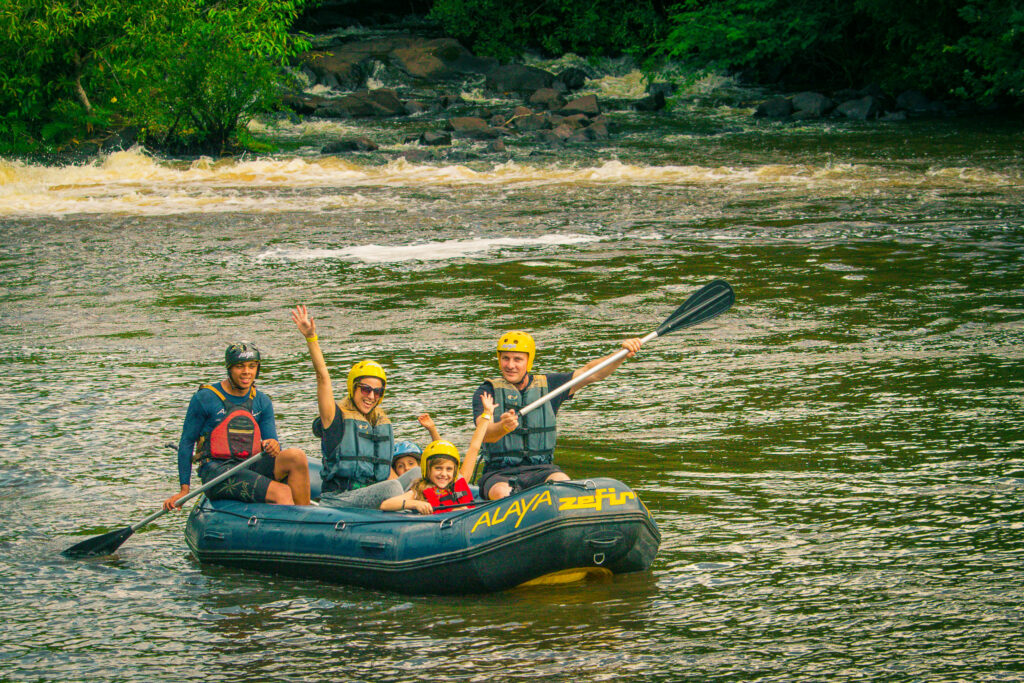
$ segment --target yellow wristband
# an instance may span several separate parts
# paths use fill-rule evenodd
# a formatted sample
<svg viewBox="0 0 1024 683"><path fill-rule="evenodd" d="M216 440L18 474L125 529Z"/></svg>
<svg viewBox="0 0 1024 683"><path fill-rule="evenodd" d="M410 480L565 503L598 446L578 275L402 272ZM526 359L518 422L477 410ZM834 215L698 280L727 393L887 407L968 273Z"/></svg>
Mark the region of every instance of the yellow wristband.
<svg viewBox="0 0 1024 683"><path fill-rule="evenodd" d="M309 342L314 342L318 340L318 336L314 334L314 335L310 337L306 337L306 341Z"/></svg>
<svg viewBox="0 0 1024 683"><path fill-rule="evenodd" d="M479 416L487 420L491 420L492 418L492 416L490 414L484 413Z"/></svg>

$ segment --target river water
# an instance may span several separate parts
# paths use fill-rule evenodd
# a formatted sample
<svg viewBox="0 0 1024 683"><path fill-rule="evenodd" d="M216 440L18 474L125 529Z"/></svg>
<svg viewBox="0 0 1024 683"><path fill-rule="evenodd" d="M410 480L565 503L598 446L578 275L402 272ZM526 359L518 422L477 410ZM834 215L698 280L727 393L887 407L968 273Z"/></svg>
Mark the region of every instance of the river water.
<svg viewBox="0 0 1024 683"><path fill-rule="evenodd" d="M389 161L417 121L360 128L386 143L380 153L342 159L314 154L319 139L358 129L353 124L267 126L295 144L288 155L220 161L163 161L136 149L80 166L54 167L0 161L0 434L7 450L0 462L0 679L13 681L642 680L762 681L821 680L967 681L1024 679L1024 431L1024 262L1023 138L1020 128L995 120L755 125L747 112L712 107L665 116L613 112L621 130L605 146L552 153L511 145L509 158L482 157L461 163ZM266 355L260 386L273 397L284 441L313 453L314 380L303 342L287 317L291 305L308 304L336 379L363 357L379 360L389 373L388 408L400 437L426 442L414 415L430 410L444 434L464 446L469 436L470 394L481 379L494 375L493 348L498 332L515 326L535 333L540 371L572 369L652 330L695 289L715 278L727 279L738 293L734 309L710 323L657 339L610 378L581 392L561 411L558 461L574 476L612 476L633 485L656 516L664 541L651 571L605 581L451 598L413 597L202 566L186 551L182 514L164 516L109 557L67 561L59 551L81 539L143 519L177 488L173 452L187 401L198 383L220 377L223 348L232 339L256 340Z"/></svg>

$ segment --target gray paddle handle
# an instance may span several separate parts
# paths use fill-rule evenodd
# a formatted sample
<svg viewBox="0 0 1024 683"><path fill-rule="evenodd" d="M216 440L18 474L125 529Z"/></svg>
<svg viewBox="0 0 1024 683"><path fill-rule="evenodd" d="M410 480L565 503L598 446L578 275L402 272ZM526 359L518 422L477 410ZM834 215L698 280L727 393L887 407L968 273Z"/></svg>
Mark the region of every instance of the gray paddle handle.
<svg viewBox="0 0 1024 683"><path fill-rule="evenodd" d="M245 468L250 466L265 456L263 451L253 456L242 461L204 484L198 488L190 492L176 502L175 507L180 507L189 500L208 490L217 484ZM161 509L142 520L131 527L133 532L145 526L170 511L162 508Z"/></svg>
<svg viewBox="0 0 1024 683"><path fill-rule="evenodd" d="M579 385L582 381L610 365L625 357L630 352L626 349L622 349L600 363L555 389L525 406L519 411L519 415L524 415L543 405L557 396ZM654 331L640 339L642 345L657 337L658 333Z"/></svg>

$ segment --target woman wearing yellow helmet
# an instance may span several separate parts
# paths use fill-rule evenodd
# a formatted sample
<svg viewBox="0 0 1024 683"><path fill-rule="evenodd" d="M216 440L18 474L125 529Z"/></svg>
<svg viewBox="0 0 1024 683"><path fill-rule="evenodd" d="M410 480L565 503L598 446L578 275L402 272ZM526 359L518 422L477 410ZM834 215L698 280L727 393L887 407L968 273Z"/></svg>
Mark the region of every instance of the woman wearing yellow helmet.
<svg viewBox="0 0 1024 683"><path fill-rule="evenodd" d="M424 514L438 513L458 509L465 509L473 499L468 483L476 464L477 456L487 430L495 404L490 394L484 394L481 399L486 412L477 418L477 424L464 460L460 460L457 448L448 441L436 439L425 448L421 457L422 478L409 491L381 502L380 509L390 511L409 509ZM434 425L427 415L430 428L421 415L421 423L429 429Z"/></svg>
<svg viewBox="0 0 1024 683"><path fill-rule="evenodd" d="M401 494L420 478L420 469L416 466L399 477L392 467L394 436L391 423L381 406L387 382L385 371L376 361L366 360L355 363L347 374L347 396L339 403L335 398L329 372L318 342L315 323L305 306L299 305L291 313L292 320L305 338L316 376L318 415L313 425L314 434L320 438L323 458L322 486L324 502L375 508L385 499Z"/></svg>

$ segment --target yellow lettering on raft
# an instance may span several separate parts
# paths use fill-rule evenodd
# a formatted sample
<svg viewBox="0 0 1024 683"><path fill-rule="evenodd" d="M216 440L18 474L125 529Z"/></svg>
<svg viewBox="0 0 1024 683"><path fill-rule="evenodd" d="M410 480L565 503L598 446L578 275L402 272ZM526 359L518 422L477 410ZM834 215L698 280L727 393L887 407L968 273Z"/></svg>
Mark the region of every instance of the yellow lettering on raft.
<svg viewBox="0 0 1024 683"><path fill-rule="evenodd" d="M617 506L625 504L630 500L636 499L636 494L632 492L617 493L613 488L597 489L593 495L560 498L558 511L592 509L598 511L603 510L605 502L610 506Z"/></svg>
<svg viewBox="0 0 1024 683"><path fill-rule="evenodd" d="M536 494L527 502L520 500L513 501L505 510L500 506L495 507L493 511L484 511L471 528L471 534L481 525L488 527L503 523L514 513L517 518L513 528L518 528L525 517L528 513L538 508L541 504L545 503L549 506L554 506L549 489Z"/></svg>

